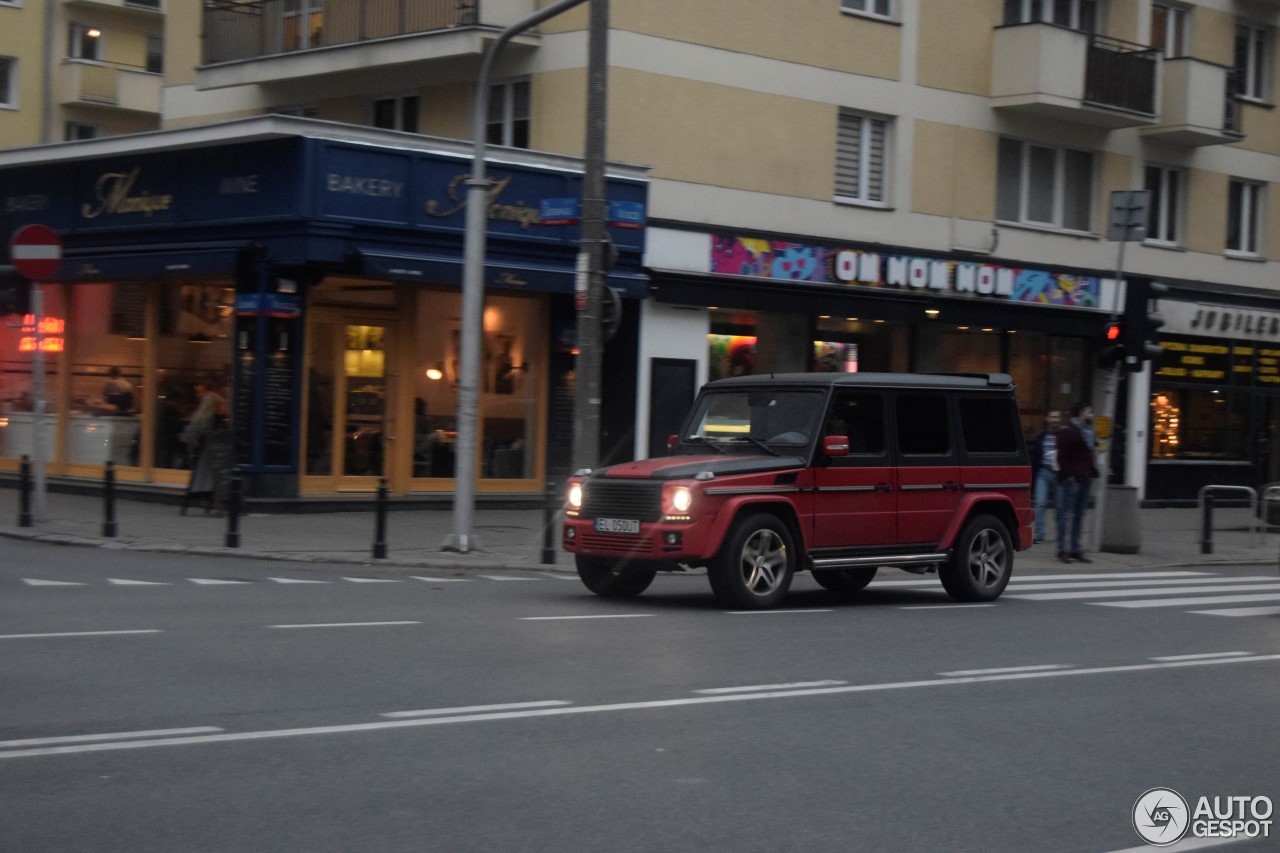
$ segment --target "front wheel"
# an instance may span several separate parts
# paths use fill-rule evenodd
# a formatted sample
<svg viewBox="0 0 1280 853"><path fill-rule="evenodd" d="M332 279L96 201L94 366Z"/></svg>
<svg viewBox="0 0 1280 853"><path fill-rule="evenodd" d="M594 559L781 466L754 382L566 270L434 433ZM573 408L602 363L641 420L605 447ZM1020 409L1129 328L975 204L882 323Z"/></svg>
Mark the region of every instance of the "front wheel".
<svg viewBox="0 0 1280 853"><path fill-rule="evenodd" d="M838 569L832 570L813 570L812 574L816 582L825 589L835 592L852 593L860 591L866 587L878 573L878 567L864 568Z"/></svg>
<svg viewBox="0 0 1280 853"><path fill-rule="evenodd" d="M969 602L994 600L1003 592L1011 577L1014 552L1010 536L1004 523L992 515L978 515L968 522L957 539L950 559L940 568L939 575L945 589L954 600Z"/></svg>
<svg viewBox="0 0 1280 853"><path fill-rule="evenodd" d="M608 598L632 598L640 595L648 588L656 576L657 570L656 566L641 564L630 564L620 561L580 555L576 555L575 560L579 577L587 588L595 594Z"/></svg>
<svg viewBox="0 0 1280 853"><path fill-rule="evenodd" d="M708 566L708 578L713 591L724 605L745 609L765 609L775 606L786 594L793 578L797 556L790 530L782 520L769 513L760 513L739 520L733 527L722 546Z"/></svg>

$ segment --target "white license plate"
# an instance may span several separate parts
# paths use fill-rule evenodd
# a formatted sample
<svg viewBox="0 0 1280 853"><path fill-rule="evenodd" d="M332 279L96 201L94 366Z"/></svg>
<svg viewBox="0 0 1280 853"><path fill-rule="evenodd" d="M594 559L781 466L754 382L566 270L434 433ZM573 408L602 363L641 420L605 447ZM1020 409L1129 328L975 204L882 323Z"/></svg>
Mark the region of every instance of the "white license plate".
<svg viewBox="0 0 1280 853"><path fill-rule="evenodd" d="M630 519L602 518L595 519L595 530L599 532L609 533L636 534L640 533L640 524L638 520Z"/></svg>

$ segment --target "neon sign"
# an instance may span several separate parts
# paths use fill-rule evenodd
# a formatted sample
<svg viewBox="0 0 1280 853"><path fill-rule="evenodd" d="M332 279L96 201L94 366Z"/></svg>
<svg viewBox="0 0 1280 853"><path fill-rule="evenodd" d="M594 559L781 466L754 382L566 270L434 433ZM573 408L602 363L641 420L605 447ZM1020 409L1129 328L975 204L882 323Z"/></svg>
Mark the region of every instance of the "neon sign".
<svg viewBox="0 0 1280 853"><path fill-rule="evenodd" d="M56 317L48 316L42 318L39 329L40 335L40 351L46 353L61 353L64 349L65 320ZM36 329L34 315L28 314L23 316L22 333L18 343L18 351L27 353L36 351Z"/></svg>

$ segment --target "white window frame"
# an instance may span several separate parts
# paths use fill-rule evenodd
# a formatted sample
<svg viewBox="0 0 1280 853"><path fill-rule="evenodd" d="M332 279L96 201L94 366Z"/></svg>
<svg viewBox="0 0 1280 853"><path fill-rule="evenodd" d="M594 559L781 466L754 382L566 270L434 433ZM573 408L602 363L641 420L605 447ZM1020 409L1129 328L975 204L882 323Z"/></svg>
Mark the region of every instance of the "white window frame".
<svg viewBox="0 0 1280 853"><path fill-rule="evenodd" d="M376 126L377 108L379 103L389 102L393 103L394 109L393 127L384 129L418 133L417 123L421 120L421 96L415 93L401 95L380 97L370 100L370 126ZM416 100L415 109L415 127L407 127L405 112L406 102L410 99Z"/></svg>
<svg viewBox="0 0 1280 853"><path fill-rule="evenodd" d="M848 122L856 120L858 124L858 159L856 179L857 186L854 195L841 191L838 163L834 199L839 203L886 208L890 206L894 123L891 117L842 107L839 112L837 134L837 159L846 153L840 144L840 139L844 134ZM883 151L879 177L880 191L878 198L873 197L871 188L874 176L871 162L874 137L876 127L880 127Z"/></svg>
<svg viewBox="0 0 1280 853"><path fill-rule="evenodd" d="M884 19L893 19L894 9L893 0L841 0L841 8L843 12L855 15Z"/></svg>
<svg viewBox="0 0 1280 853"><path fill-rule="evenodd" d="M1073 234L1092 233L1096 196L1097 158L1094 152L1045 145L1002 136L1001 140L1019 144L1017 220L997 219L1003 223L1037 228L1058 230ZM1082 229L1065 225L1066 207L1066 152L1082 154L1089 158L1088 195L1083 206L1089 218ZM1047 150L1054 154L1051 221L1032 219L1029 214L1032 188L1030 178L1032 148ZM999 183L997 179L997 216L999 212ZM1001 171L998 162L997 176Z"/></svg>
<svg viewBox="0 0 1280 853"><path fill-rule="evenodd" d="M1147 189L1152 191L1149 215L1149 223L1159 220L1161 233L1153 233L1149 226L1144 242L1149 244L1168 247L1181 245L1183 200L1186 190L1186 174L1184 170L1147 162L1144 172L1144 185L1147 181L1146 169L1158 171L1157 185L1154 191L1148 184ZM1170 192L1171 182L1174 186Z"/></svg>
<svg viewBox="0 0 1280 853"><path fill-rule="evenodd" d="M1191 10L1185 7L1168 3L1158 2L1152 4L1153 27L1157 10L1163 10L1165 18L1164 38L1162 44L1151 44L1155 48L1160 49L1165 58L1175 58L1187 56L1190 42L1190 20Z"/></svg>
<svg viewBox="0 0 1280 853"><path fill-rule="evenodd" d="M1269 80L1271 76L1272 54L1272 34L1270 28L1241 20L1237 22L1235 41L1238 46L1242 34L1247 36L1245 61L1243 67L1235 66L1239 75L1238 86L1238 97L1257 102L1265 102L1269 95Z"/></svg>
<svg viewBox="0 0 1280 853"><path fill-rule="evenodd" d="M1229 182L1228 205L1231 205L1231 187L1238 185L1242 188L1238 209L1229 208L1227 213L1228 221L1226 252L1229 256L1253 258L1260 257L1260 241L1262 237L1263 215L1266 205L1264 183L1240 178L1231 178ZM1240 224L1240 239L1238 245L1230 245L1231 220L1237 216Z"/></svg>
<svg viewBox="0 0 1280 853"><path fill-rule="evenodd" d="M8 67L6 86L0 89L0 108L16 109L19 105L18 100L19 87L18 83L19 57L0 56L0 62Z"/></svg>
<svg viewBox="0 0 1280 853"><path fill-rule="evenodd" d="M489 143L509 147L532 147L532 88L530 78L525 77L490 84L490 111L497 107L500 112L499 122L494 122L486 115L486 137L492 126L500 122L501 127L501 139L494 143L491 139ZM523 117L516 115L516 96L517 86L523 85L527 87L528 97L527 101L528 111ZM524 121L528 127L527 138L525 146L516 146L515 129L517 121Z"/></svg>
<svg viewBox="0 0 1280 853"><path fill-rule="evenodd" d="M105 30L100 26L74 21L69 24L68 39L68 58L86 62L102 62L105 54ZM84 54L83 48L86 43L87 33L92 30L98 30L101 34L87 43L94 45L96 55L89 56Z"/></svg>
<svg viewBox="0 0 1280 853"><path fill-rule="evenodd" d="M1055 0L1020 0L1018 23L1055 23ZM1084 5L1092 0L1070 0L1069 22L1058 25L1081 31ZM1095 6L1095 27L1099 32L1104 29L1105 11L1102 0L1098 0Z"/></svg>

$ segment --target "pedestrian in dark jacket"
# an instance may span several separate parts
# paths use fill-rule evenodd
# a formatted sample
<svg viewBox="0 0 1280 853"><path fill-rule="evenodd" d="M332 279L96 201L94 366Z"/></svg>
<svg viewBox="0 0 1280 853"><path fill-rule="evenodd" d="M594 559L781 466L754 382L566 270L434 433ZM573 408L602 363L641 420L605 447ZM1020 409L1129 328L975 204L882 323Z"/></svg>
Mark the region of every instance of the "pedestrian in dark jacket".
<svg viewBox="0 0 1280 853"><path fill-rule="evenodd" d="M1098 475L1094 460L1094 455L1082 426L1081 415L1090 408L1085 404L1077 403L1072 408L1070 422L1057 433L1058 478L1060 503L1058 509L1058 559L1062 562L1093 562L1082 552L1081 533L1092 482Z"/></svg>
<svg viewBox="0 0 1280 853"><path fill-rule="evenodd" d="M1046 412L1045 418L1046 428L1035 436L1029 443L1029 453L1033 476L1033 506L1035 511L1034 528L1034 540L1041 543L1046 537L1046 511L1049 495L1053 493L1055 506L1060 503L1058 496L1058 465L1057 436L1061 426L1061 415L1059 410L1051 409Z"/></svg>

